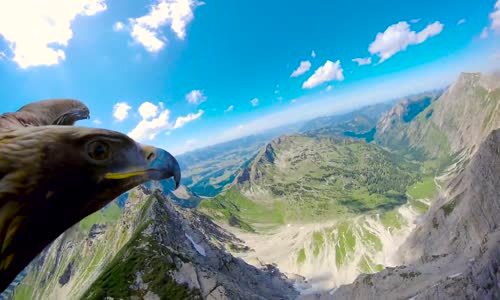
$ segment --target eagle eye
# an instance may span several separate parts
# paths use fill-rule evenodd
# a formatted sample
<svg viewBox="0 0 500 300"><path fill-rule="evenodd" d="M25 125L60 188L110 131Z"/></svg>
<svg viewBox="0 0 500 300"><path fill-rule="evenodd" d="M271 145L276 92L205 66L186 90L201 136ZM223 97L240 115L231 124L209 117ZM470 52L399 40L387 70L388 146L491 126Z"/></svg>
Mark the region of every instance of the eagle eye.
<svg viewBox="0 0 500 300"><path fill-rule="evenodd" d="M93 141L95 142L91 142L88 146L87 152L89 157L94 160L98 161L102 161L108 159L110 155L110 146L106 143L98 141Z"/></svg>

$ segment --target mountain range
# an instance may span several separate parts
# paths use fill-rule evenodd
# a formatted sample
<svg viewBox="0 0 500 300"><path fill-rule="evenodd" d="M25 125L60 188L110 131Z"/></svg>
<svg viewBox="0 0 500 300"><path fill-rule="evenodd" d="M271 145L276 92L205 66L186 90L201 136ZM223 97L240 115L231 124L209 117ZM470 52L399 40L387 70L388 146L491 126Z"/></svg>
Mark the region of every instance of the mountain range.
<svg viewBox="0 0 500 300"><path fill-rule="evenodd" d="M2 296L7 299L184 299L352 299L383 298L387 299L468 298L494 299L500 297L497 274L500 247L497 219L500 197L500 130L500 76L496 74L464 73L447 90L430 92L367 107L347 114L324 117L279 128L265 133L191 152L179 157L184 179L182 187L172 193L170 182L150 183L130 191L97 213L88 217L63 234L39 255Z"/></svg>

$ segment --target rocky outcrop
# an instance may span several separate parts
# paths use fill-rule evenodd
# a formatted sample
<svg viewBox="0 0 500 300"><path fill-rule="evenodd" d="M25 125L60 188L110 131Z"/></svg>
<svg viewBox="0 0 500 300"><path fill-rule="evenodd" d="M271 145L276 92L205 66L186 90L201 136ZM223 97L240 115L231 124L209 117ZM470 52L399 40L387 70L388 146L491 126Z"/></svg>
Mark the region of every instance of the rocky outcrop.
<svg viewBox="0 0 500 300"><path fill-rule="evenodd" d="M500 220L498 216L500 212L500 161L500 129L492 132L483 143L464 172L449 182L445 190L433 205L423 221L399 250L399 254L407 265L395 268L388 268L379 273L370 275L361 275L353 284L340 287L334 294L334 299L456 299L500 299Z"/></svg>
<svg viewBox="0 0 500 300"><path fill-rule="evenodd" d="M131 278L118 272L131 272L136 277L134 288L129 290L130 295L142 296L148 294L155 294L161 299L169 299L175 289L176 293L192 298L221 299L293 299L298 294L284 275L278 272L271 272L248 265L242 260L234 257L223 249L227 243L241 243L238 239L215 224L206 216L194 211L174 206L168 198L157 192L151 195L143 212L143 222L136 236L122 250L84 295L84 299L99 299L103 297L117 297L121 295L114 293L114 287L108 284L109 278ZM170 290L158 284L158 280L169 286ZM156 264L164 264L164 269L159 270ZM124 283L125 287L133 283Z"/></svg>

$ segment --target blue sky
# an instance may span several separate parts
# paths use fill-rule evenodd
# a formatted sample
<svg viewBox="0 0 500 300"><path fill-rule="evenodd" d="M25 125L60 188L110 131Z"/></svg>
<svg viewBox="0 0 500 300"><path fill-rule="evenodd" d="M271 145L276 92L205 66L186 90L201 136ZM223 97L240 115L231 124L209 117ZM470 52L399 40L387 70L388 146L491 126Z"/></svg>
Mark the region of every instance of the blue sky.
<svg viewBox="0 0 500 300"><path fill-rule="evenodd" d="M130 1L106 0L45 0L42 5L36 0L18 0L0 2L0 112L12 111L29 102L42 99L63 97L80 99L90 107L92 120L80 122L81 126L102 127L123 132L142 142L162 147L177 153L258 132L264 129L325 114L349 110L360 106L443 86L453 81L461 71L482 71L500 66L500 0L464 1L437 0L407 1L317 1L271 1L267 0L241 1L144 0Z"/></svg>

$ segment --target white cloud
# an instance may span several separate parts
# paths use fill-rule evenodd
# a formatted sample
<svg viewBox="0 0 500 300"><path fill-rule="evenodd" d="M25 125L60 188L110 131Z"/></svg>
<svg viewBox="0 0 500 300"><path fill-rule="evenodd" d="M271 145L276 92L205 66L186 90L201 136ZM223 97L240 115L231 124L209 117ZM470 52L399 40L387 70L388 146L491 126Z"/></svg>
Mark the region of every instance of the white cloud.
<svg viewBox="0 0 500 300"><path fill-rule="evenodd" d="M194 0L157 0L157 3L151 7L149 13L141 17L129 19L130 24L132 28L131 35L135 41L143 45L148 52L159 52L164 46L168 39L162 33L162 27L169 26L179 39L184 39L186 35L186 26L192 21L194 17L193 11L195 7L205 4Z"/></svg>
<svg viewBox="0 0 500 300"><path fill-rule="evenodd" d="M371 57L366 57L368 58L356 58L352 59L352 61L358 63L358 66L367 65L371 64L372 60L371 61Z"/></svg>
<svg viewBox="0 0 500 300"><path fill-rule="evenodd" d="M225 110L224 111L225 113L230 112L232 112L234 110L234 106L232 105L231 105Z"/></svg>
<svg viewBox="0 0 500 300"><path fill-rule="evenodd" d="M122 31L124 28L124 24L121 22L116 22L113 26L113 30L118 31Z"/></svg>
<svg viewBox="0 0 500 300"><path fill-rule="evenodd" d="M114 118L118 121L122 121L126 119L128 116L128 111L132 108L125 102L120 102L115 104L113 110L113 114Z"/></svg>
<svg viewBox="0 0 500 300"><path fill-rule="evenodd" d="M48 0L44 1L32 0L2 0L0 3L0 34L7 42L9 47L13 54L13 60L19 67L24 68L43 65L47 66L54 65L65 59L66 55L62 48L67 46L73 36L72 23L77 16L91 16L103 11L107 8L105 0Z"/></svg>
<svg viewBox="0 0 500 300"><path fill-rule="evenodd" d="M158 114L158 106L157 106L150 102L143 102L140 106L138 110L140 115L142 118L143 119L148 119L154 117Z"/></svg>
<svg viewBox="0 0 500 300"><path fill-rule="evenodd" d="M176 129L180 128L186 124L187 123L195 120L200 118L204 113L204 111L200 109L197 114L189 113L187 116L183 117L178 117L174 125L174 129Z"/></svg>
<svg viewBox="0 0 500 300"><path fill-rule="evenodd" d="M382 33L378 33L375 40L369 45L369 53L378 55L380 58L379 64L401 51L405 51L408 46L422 43L429 38L437 35L442 32L444 26L439 22L435 22L429 25L420 32L411 31L408 23L403 21L390 26Z"/></svg>
<svg viewBox="0 0 500 300"><path fill-rule="evenodd" d="M316 54L314 50L313 50L311 54L312 58L315 58L316 56Z"/></svg>
<svg viewBox="0 0 500 300"><path fill-rule="evenodd" d="M311 64L309 61L301 61L299 67L294 71L293 72L290 77L297 77L305 73L310 70Z"/></svg>
<svg viewBox="0 0 500 300"><path fill-rule="evenodd" d="M166 38L159 36L155 32L143 27L134 25L131 32L131 36L135 39L135 41L143 45L148 52L158 52L164 47Z"/></svg>
<svg viewBox="0 0 500 300"><path fill-rule="evenodd" d="M255 98L250 101L253 107L254 105L254 107L257 106L259 103L259 99L257 98Z"/></svg>
<svg viewBox="0 0 500 300"><path fill-rule="evenodd" d="M500 0L498 0L495 5L495 10L490 14L491 24L491 29L495 30L500 31Z"/></svg>
<svg viewBox="0 0 500 300"><path fill-rule="evenodd" d="M335 80L340 81L344 80L343 70L338 59L334 64L331 60L327 60L323 66L319 67L309 79L303 83L302 88L309 88L307 89L313 88L323 83L328 82Z"/></svg>
<svg viewBox="0 0 500 300"><path fill-rule="evenodd" d="M101 125L102 123L103 122L99 119L94 119L93 122L95 125Z"/></svg>
<svg viewBox="0 0 500 300"><path fill-rule="evenodd" d="M332 85L328 85L325 90L326 92L330 92L333 88L333 86Z"/></svg>
<svg viewBox="0 0 500 300"><path fill-rule="evenodd" d="M128 133L129 136L137 141L152 140L162 131L169 131L177 129L183 126L189 122L200 118L204 111L200 110L195 114L191 113L184 117L178 117L175 122L170 122L170 111L164 107L163 102L156 105L150 102L143 102L139 108L139 113L142 119L136 126L135 128Z"/></svg>
<svg viewBox="0 0 500 300"><path fill-rule="evenodd" d="M415 23L413 24L420 22L421 18L416 18L418 19L414 19L410 20L410 23Z"/></svg>
<svg viewBox="0 0 500 300"><path fill-rule="evenodd" d="M487 26L486 28L485 26L481 32L479 37L482 39L486 39L487 38L489 34Z"/></svg>
<svg viewBox="0 0 500 300"><path fill-rule="evenodd" d="M205 101L206 101L207 98L204 94L203 96L203 92L199 90L193 90L186 95L186 100L191 104L199 105L200 104Z"/></svg>
<svg viewBox="0 0 500 300"><path fill-rule="evenodd" d="M466 19L460 19L457 23L458 26L464 24L466 21Z"/></svg>
<svg viewBox="0 0 500 300"><path fill-rule="evenodd" d="M7 57L8 56L4 53L6 52L0 51L0 60L6 59Z"/></svg>

